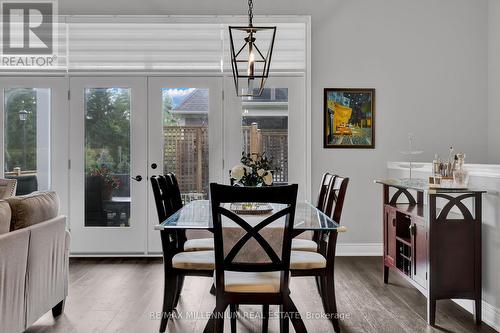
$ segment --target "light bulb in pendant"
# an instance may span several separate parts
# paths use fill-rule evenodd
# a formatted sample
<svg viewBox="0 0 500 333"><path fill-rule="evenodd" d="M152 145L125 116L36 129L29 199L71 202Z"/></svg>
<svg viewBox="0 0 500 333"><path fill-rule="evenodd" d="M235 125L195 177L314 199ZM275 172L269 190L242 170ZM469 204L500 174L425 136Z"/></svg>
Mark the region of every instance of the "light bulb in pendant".
<svg viewBox="0 0 500 333"><path fill-rule="evenodd" d="M249 58L248 63L248 68L247 72L248 76L253 76L254 74L255 57L252 46L250 46Z"/></svg>

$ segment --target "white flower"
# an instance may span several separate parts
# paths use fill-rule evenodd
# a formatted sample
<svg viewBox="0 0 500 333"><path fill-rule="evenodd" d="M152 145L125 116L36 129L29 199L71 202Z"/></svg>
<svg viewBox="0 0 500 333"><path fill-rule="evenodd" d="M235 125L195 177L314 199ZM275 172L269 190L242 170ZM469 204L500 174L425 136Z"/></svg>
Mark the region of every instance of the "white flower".
<svg viewBox="0 0 500 333"><path fill-rule="evenodd" d="M245 170L246 170L246 174L250 175L251 173L252 175L253 171L252 167L246 166L244 166Z"/></svg>
<svg viewBox="0 0 500 333"><path fill-rule="evenodd" d="M241 165L235 165L231 170L231 178L232 178L238 181L242 179L245 175L245 167Z"/></svg>
<svg viewBox="0 0 500 333"><path fill-rule="evenodd" d="M273 181L273 177L271 172L270 171L266 171L266 174L262 177L264 181L265 184L269 186L272 185Z"/></svg>
<svg viewBox="0 0 500 333"><path fill-rule="evenodd" d="M258 169L257 172L258 176L262 177L266 172L264 169Z"/></svg>

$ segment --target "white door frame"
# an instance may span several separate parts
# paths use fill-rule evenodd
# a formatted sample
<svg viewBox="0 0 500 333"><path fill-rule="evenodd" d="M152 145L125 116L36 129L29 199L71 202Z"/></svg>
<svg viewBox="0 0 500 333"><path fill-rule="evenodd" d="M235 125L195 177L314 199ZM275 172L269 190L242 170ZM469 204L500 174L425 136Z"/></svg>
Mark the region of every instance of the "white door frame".
<svg viewBox="0 0 500 333"><path fill-rule="evenodd" d="M147 172L146 168L147 158L147 79L143 77L76 77L70 79L71 96L70 107L71 112L70 121L71 140L70 149L71 168L70 173L71 202L70 207L71 211L70 222L72 233L72 241L71 248L73 254L118 254L141 255L146 254L147 242L146 234L147 214ZM130 129L131 147L130 176L142 175L143 180L139 182L131 180L131 206L130 227L84 227L84 190L85 186L84 163L85 159L84 148L85 123L84 118L84 88L106 88L108 87L131 88L131 125Z"/></svg>
<svg viewBox="0 0 500 333"><path fill-rule="evenodd" d="M308 114L306 104L306 82L305 77L299 76L293 76L283 77L273 76L266 81L265 88L288 88L288 141L289 183L295 183L299 184L299 189L298 200L310 200L310 181L309 168L307 156L310 149L309 145L307 124L309 123ZM231 168L240 162L242 147L241 122L242 101L241 97L236 96L234 89L234 83L232 78L226 77L224 83L225 87L224 116L225 145L224 150L225 170L225 174L228 175Z"/></svg>
<svg viewBox="0 0 500 333"><path fill-rule="evenodd" d="M223 113L222 96L223 82L221 77L177 77L170 76L166 77L148 77L148 116L149 120L148 131L148 181L150 176L163 173L163 132L162 103L162 89L167 88L209 88L209 126L209 179L210 182L221 182L224 180L223 167L223 138L222 121ZM152 192L148 183L148 219L149 223L148 230L148 252L154 254L161 253L161 243L159 231L154 230L154 226L158 224L158 217L156 211L155 203ZM157 169L152 168L153 163L157 164Z"/></svg>
<svg viewBox="0 0 500 333"><path fill-rule="evenodd" d="M68 166L68 149L69 151L68 138L69 132L67 124L69 119L68 110L68 78L46 77L38 77L2 77L0 84L0 131L3 133L0 136L0 165L2 166L0 170L0 177L4 177L4 107L5 103L4 98L4 88L46 88L51 90L50 103L51 110L50 119L50 168L51 180L50 189L56 191L60 198L60 214L67 215L69 211Z"/></svg>

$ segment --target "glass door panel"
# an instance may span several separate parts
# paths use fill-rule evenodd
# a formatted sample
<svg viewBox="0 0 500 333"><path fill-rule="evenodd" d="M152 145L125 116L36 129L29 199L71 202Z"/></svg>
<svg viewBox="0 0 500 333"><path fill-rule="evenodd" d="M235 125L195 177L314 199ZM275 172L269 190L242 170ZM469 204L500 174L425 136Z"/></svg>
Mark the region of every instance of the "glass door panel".
<svg viewBox="0 0 500 333"><path fill-rule="evenodd" d="M283 183L299 183L299 199L304 200L309 196L307 173L307 124L305 102L305 90L304 77L291 77L285 78L273 77L268 79L261 96L249 97L238 97L234 91L234 84L231 79L225 78L225 89L226 93L224 113L225 149L225 173L229 173L232 167L240 163L242 152L246 154L264 154L271 159L274 167L273 180L276 184Z"/></svg>
<svg viewBox="0 0 500 333"><path fill-rule="evenodd" d="M146 207L147 183L146 179L147 147L146 127L147 121L147 109L146 78L137 78L117 77L113 78L71 78L71 130L72 138L70 154L71 158L71 208L72 252L78 254L88 253L143 254L146 250Z"/></svg>
<svg viewBox="0 0 500 333"><path fill-rule="evenodd" d="M130 187L130 108L131 88L85 88L85 226L106 227L130 227L130 206L131 202Z"/></svg>
<svg viewBox="0 0 500 333"><path fill-rule="evenodd" d="M184 203L198 199L208 199L209 173L209 88L182 88L162 88L163 112L163 173L173 172L176 174Z"/></svg>
<svg viewBox="0 0 500 333"><path fill-rule="evenodd" d="M148 91L149 97L149 121L148 130L149 136L148 145L150 166L149 171L149 176L173 172L177 175L182 198L185 204L193 200L208 198L208 188L210 182L223 182L222 154L223 150L222 133L222 78L155 77L149 79ZM161 249L160 236L158 232L154 230L154 225L159 223L152 193L149 190L149 210L148 251L152 253L159 253Z"/></svg>
<svg viewBox="0 0 500 333"><path fill-rule="evenodd" d="M47 88L5 88L4 93L4 174L5 178L17 179L17 195L22 195L37 191L49 190L50 186L50 115L51 105L50 101L51 89Z"/></svg>
<svg viewBox="0 0 500 333"><path fill-rule="evenodd" d="M275 167L273 174L273 181L276 183L288 183L288 88L264 88L261 96L253 97L242 97L242 112L241 116L242 124L242 151L246 154L263 154L270 159Z"/></svg>
<svg viewBox="0 0 500 333"><path fill-rule="evenodd" d="M32 77L15 78L3 77L0 83L0 129L2 133L0 137L0 178L12 178L17 180L16 195L24 195L36 191L55 190L60 198L60 213L66 215L68 211L68 155L67 125L68 120L67 103L68 80L64 78L54 78Z"/></svg>

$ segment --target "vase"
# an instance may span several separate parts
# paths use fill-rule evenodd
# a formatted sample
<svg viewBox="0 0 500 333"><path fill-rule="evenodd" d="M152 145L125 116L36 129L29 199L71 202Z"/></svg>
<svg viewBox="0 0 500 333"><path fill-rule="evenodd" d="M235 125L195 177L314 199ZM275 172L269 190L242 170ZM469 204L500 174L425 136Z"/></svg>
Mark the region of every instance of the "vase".
<svg viewBox="0 0 500 333"><path fill-rule="evenodd" d="M453 182L455 187L465 187L465 189L468 185L469 177L469 173L465 168L464 166L465 154L458 154L456 155L457 159L456 170L453 171Z"/></svg>

